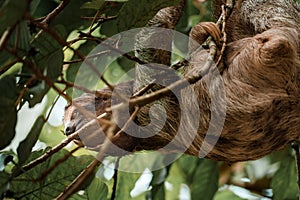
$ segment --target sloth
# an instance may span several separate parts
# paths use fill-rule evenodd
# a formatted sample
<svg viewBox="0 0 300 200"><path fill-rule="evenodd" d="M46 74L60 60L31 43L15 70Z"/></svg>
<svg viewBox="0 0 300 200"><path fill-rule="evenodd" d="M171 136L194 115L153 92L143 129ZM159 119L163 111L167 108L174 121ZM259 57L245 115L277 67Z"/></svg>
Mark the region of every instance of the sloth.
<svg viewBox="0 0 300 200"><path fill-rule="evenodd" d="M141 150L159 150L171 152L183 152L187 154L219 161L233 162L257 159L283 148L292 142L298 140L300 127L300 72L300 61L299 57L300 47L300 30L299 26L300 14L300 7L295 1L280 1L243 0L245 1L236 1L232 14L227 23L228 43L221 62L223 69L220 80L212 72L191 86L196 101L191 100L191 90L183 89L180 93L180 99L173 94L156 101L161 107L154 109L155 114L151 113L151 107L154 103L141 107L133 122L138 126L129 127L125 132L122 128L127 119L121 119L122 114L114 116L105 109L122 100L112 101L113 92L107 88L100 90L95 94L86 94L76 99L66 108L64 120L66 135L71 134L83 127L91 118L87 117L81 113L75 105L79 105L89 111L93 111L96 116L106 113L104 119L99 121L100 126L94 126L90 131L85 131L76 139L77 143L83 142L87 148L98 151L102 145L111 123L111 119L115 117L114 121L122 121L121 127L114 126L114 135L110 141L120 149L108 147L107 153L111 155L122 155ZM194 49L190 44L191 58L190 63L183 67L182 77L187 78L200 73L209 55L209 49ZM214 24L200 23L190 31L190 37L201 44L210 33L215 40L221 34L219 29ZM136 91L134 87L135 81L129 81L114 86L117 93L129 98ZM164 21L163 15L170 15L174 8L164 8L162 14L158 15ZM216 15L220 14L221 1L215 1L215 11ZM101 129L103 133L96 135L91 133ZM194 107L199 111L197 116L193 113ZM135 108L130 108L128 112L133 113ZM151 124L152 128L138 128L147 126ZM185 110L181 109L179 105L184 105ZM159 116L165 116L164 121ZM143 76L136 79L141 80ZM198 120L195 124L194 118ZM83 138L87 138L86 143Z"/></svg>

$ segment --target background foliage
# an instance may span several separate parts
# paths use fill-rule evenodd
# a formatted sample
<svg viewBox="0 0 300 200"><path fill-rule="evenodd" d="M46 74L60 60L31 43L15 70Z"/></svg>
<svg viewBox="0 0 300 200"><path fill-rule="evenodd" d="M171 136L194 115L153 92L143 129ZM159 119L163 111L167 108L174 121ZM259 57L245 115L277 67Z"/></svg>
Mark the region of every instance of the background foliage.
<svg viewBox="0 0 300 200"><path fill-rule="evenodd" d="M66 159L62 159L76 147L71 145L56 154L46 161L24 173L20 171L20 167L25 165L44 153L51 147L59 143L65 137L62 133L61 117L66 101L61 97L63 92L67 91L68 96L72 94L72 86L81 63L80 56L75 54L67 46L71 47L86 55L103 40L122 31L144 26L158 10L164 7L176 4L176 1L158 0L113 0L109 1L99 0L65 0L66 6L60 0L0 0L0 105L0 193L2 198L7 197L17 199L52 199L59 195L70 182L93 160L93 156L83 148ZM93 177L88 180L77 193L73 195L71 199L110 199L114 191L116 199L217 199L297 199L298 194L295 165L292 151L288 148L282 151L256 161L230 164L226 163L220 163L188 156L182 156L171 165L157 171L151 172L145 168L144 174L134 174L122 172L114 172L111 168L115 161L112 157L105 160L105 165L101 165ZM188 0L184 13L176 29L181 32L187 34L192 26L201 21L212 21L211 1ZM134 62L125 58L120 58L105 71L105 77L111 83L119 82L121 76L134 67ZM87 79L92 75L90 71L79 75ZM178 41L174 41L174 50L183 45ZM98 39L95 41L86 39L86 35ZM64 7L55 14L55 11L62 3ZM112 189L114 181L117 181L116 189ZM113 173L118 173L118 178L113 178ZM103 83L99 83L98 87L103 87ZM172 61L179 59L174 56Z"/></svg>

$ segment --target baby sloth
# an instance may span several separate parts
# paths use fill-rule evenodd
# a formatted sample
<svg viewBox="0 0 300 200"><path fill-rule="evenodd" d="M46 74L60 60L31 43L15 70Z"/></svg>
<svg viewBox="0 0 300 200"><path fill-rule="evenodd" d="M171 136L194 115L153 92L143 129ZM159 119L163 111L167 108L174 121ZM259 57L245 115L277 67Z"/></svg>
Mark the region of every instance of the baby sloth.
<svg viewBox="0 0 300 200"><path fill-rule="evenodd" d="M192 155L219 161L236 162L257 159L283 148L293 141L298 140L300 133L300 61L298 53L300 49L300 30L297 23L293 24L292 19L288 17L288 25L284 27L284 14L282 18L276 17L277 13L275 8L274 20L271 15L266 19L271 20L262 24L253 18L238 23L238 29L230 28L228 37L233 36L227 45L222 62L223 68L221 79L208 75L191 86L193 94L189 90L181 89L179 97L172 94L155 102L161 105L152 110L153 103L141 107L134 120L135 126L129 126L126 130L122 129L129 118L123 119L122 115L107 113L104 119L99 120L99 126L93 126L83 131L77 140L82 142L87 148L98 151L100 150L109 128L112 127L109 120L113 118L113 123L120 125L113 129L114 135L110 141L114 144L109 146L106 153L112 155L122 155L141 150L166 150L170 152L183 152ZM105 112L105 109L116 103L110 90L106 88L98 91L96 95L86 94L74 100L75 104L66 108L64 121L66 134L68 135L82 128L91 118L84 116L75 105L79 105L98 116ZM204 66L209 53L207 49L193 50L193 55L189 65L183 67L183 77L189 77L198 74ZM269 1L244 0L246 1L238 1L232 16L242 20L246 10L257 3L268 3ZM133 81L117 84L115 89L119 94L129 97L133 94ZM191 31L191 38L201 43L202 38L206 38L197 31L215 27L205 24L205 28L201 29L201 23ZM295 21L300 19L300 7L293 2L292 13L299 16ZM134 108L129 108L127 117L134 112ZM191 100L192 95L196 95L196 101ZM196 124L192 123L193 119L199 119ZM214 117L226 120L212 120ZM234 19L230 18L229 22L235 23ZM283 1L274 1L274 5ZM155 128L143 128L151 125ZM237 37L239 30L242 37ZM255 10L249 10L253 15ZM246 25L251 25L250 31ZM183 103L185 109L180 108ZM136 78L141 81L141 76ZM224 93L225 97L219 98ZM214 102L213 99L220 99ZM118 148L113 148L115 144Z"/></svg>

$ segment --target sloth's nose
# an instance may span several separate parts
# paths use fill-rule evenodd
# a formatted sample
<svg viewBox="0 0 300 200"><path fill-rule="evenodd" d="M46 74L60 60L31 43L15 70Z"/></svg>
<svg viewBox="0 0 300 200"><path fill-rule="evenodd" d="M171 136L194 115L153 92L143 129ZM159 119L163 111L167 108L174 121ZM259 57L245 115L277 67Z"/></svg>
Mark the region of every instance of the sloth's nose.
<svg viewBox="0 0 300 200"><path fill-rule="evenodd" d="M69 135L75 132L76 127L73 125L69 123L67 123L65 127L64 133L68 136Z"/></svg>

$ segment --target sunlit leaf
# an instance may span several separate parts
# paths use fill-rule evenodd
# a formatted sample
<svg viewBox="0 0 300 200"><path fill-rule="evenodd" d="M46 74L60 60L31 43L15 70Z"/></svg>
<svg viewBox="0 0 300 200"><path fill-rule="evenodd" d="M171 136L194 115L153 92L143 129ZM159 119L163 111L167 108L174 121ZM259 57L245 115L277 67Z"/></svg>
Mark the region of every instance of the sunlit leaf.
<svg viewBox="0 0 300 200"><path fill-rule="evenodd" d="M91 183L89 187L87 188L86 193L88 194L86 194L88 198L86 199L93 200L100 200L107 199L108 192L108 188L107 185L97 178L95 178Z"/></svg>
<svg viewBox="0 0 300 200"><path fill-rule="evenodd" d="M275 200L288 199L297 199L298 197L297 177L296 166L294 159L291 155L287 153L287 154L280 164L280 167L273 177L272 179L271 186L273 190L274 198Z"/></svg>
<svg viewBox="0 0 300 200"><path fill-rule="evenodd" d="M131 198L130 192L134 187L136 182L140 176L140 174L136 173L130 173L126 172L118 171L118 180L116 194L116 200L127 200Z"/></svg>

